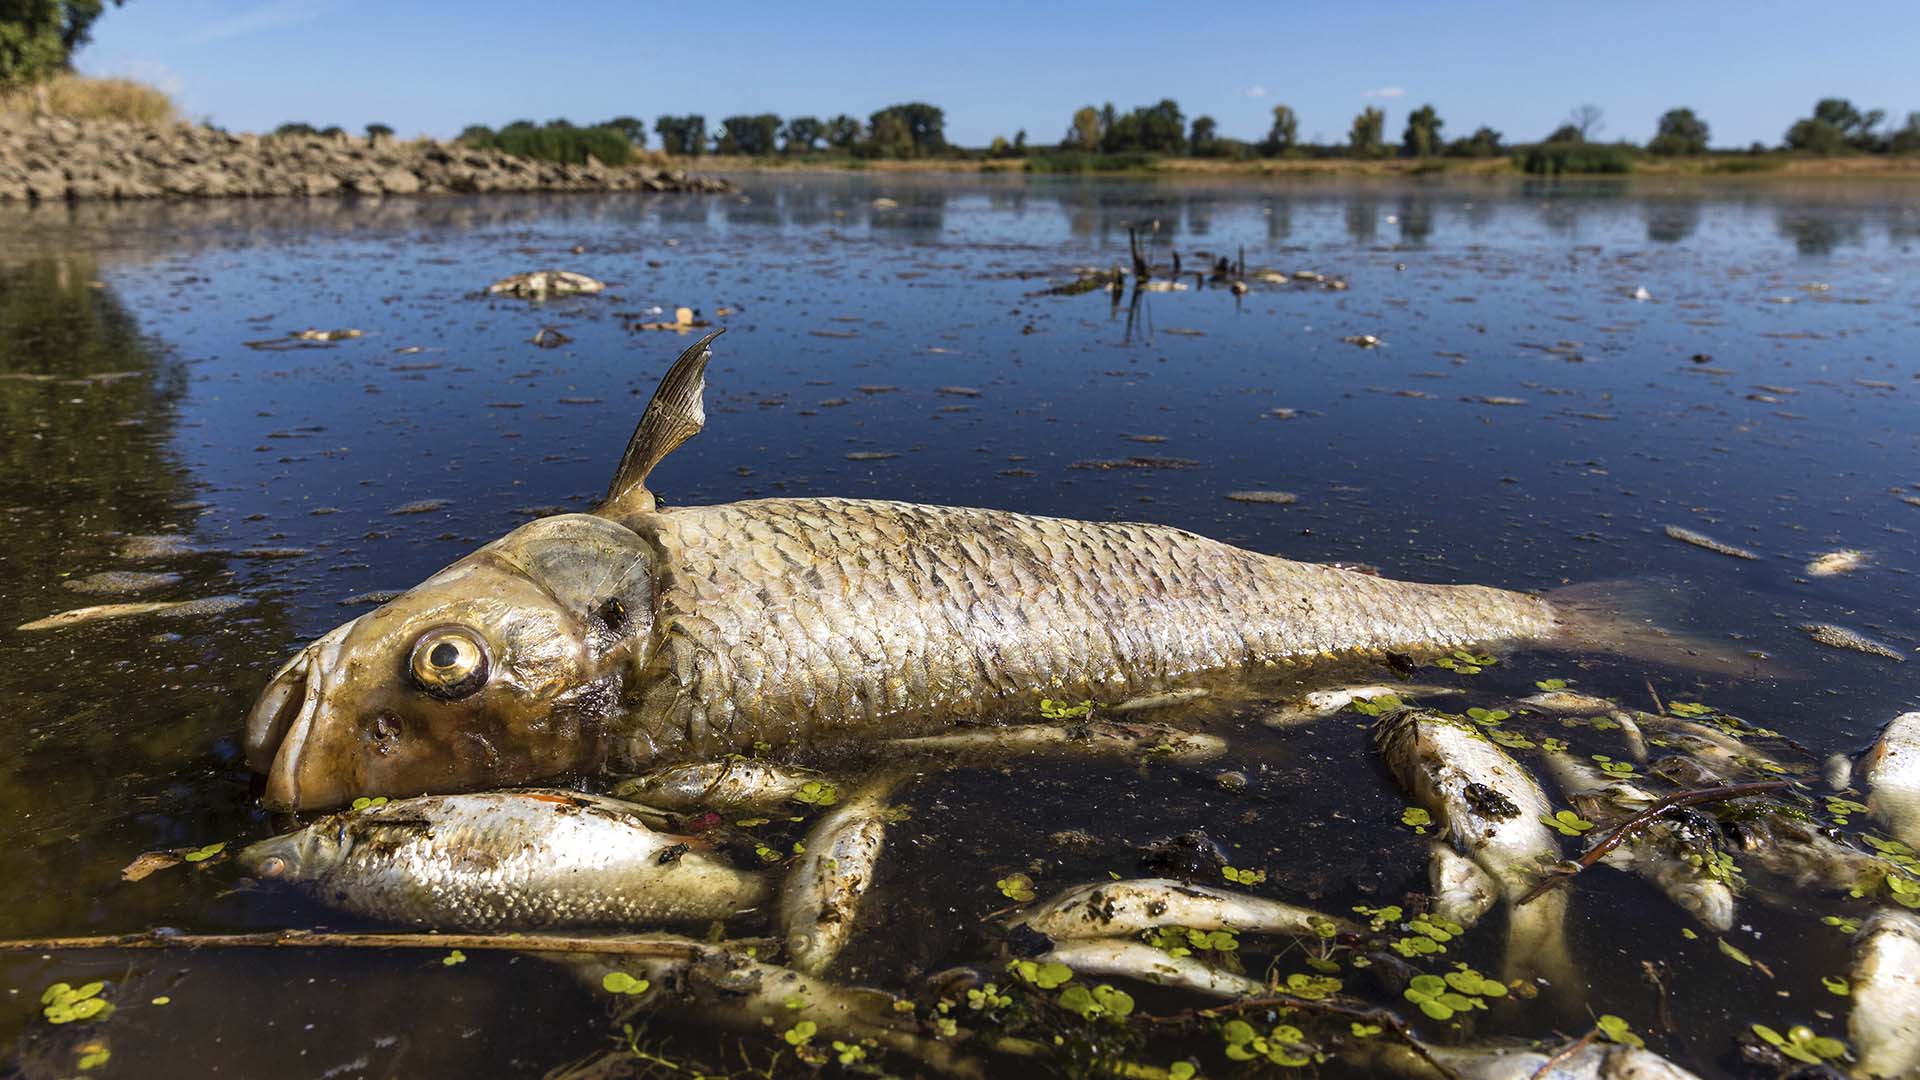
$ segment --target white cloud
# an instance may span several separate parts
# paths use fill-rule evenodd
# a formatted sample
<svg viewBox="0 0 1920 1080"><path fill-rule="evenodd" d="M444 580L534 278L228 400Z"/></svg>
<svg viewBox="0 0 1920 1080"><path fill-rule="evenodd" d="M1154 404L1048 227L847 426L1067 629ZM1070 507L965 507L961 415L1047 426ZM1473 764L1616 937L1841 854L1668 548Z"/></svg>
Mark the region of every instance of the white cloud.
<svg viewBox="0 0 1920 1080"><path fill-rule="evenodd" d="M212 22L173 41L174 46L199 45L228 40L267 30L306 22L324 15L331 4L328 0L270 0L245 12Z"/></svg>
<svg viewBox="0 0 1920 1080"><path fill-rule="evenodd" d="M1261 98L1267 95L1267 88L1262 85L1255 84L1244 91L1245 96L1251 98Z"/></svg>
<svg viewBox="0 0 1920 1080"><path fill-rule="evenodd" d="M1406 95L1406 91L1403 87L1395 86L1384 86L1365 91L1362 96L1366 98L1398 99Z"/></svg>

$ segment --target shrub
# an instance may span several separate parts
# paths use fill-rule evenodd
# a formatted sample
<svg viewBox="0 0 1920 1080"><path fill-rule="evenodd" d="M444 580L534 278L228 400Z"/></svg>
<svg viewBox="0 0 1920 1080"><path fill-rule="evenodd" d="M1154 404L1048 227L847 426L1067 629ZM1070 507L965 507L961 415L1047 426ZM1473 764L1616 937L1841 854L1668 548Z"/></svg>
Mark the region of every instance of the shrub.
<svg viewBox="0 0 1920 1080"><path fill-rule="evenodd" d="M512 155L565 164L584 164L589 155L603 164L616 166L628 164L633 154L633 145L625 133L606 127L574 127L562 121L539 126L518 122L494 133L476 125L462 132L459 141L469 146L496 149Z"/></svg>
<svg viewBox="0 0 1920 1080"><path fill-rule="evenodd" d="M1536 175L1559 175L1567 173L1616 174L1631 172L1635 152L1627 145L1562 141L1552 141L1524 147L1519 154L1518 163L1523 172Z"/></svg>
<svg viewBox="0 0 1920 1080"><path fill-rule="evenodd" d="M175 106L169 95L154 87L122 78L92 78L62 73L34 87L25 87L10 91L0 98L0 111L31 113L43 108L52 115L83 121L120 121L148 125L167 124L178 118Z"/></svg>

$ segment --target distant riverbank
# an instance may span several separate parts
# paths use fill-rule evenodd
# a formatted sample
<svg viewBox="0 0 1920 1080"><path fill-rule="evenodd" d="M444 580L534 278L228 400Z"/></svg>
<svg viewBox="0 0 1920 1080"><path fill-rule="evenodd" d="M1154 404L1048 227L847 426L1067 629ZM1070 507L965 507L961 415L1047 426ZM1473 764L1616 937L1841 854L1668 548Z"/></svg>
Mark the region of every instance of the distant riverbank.
<svg viewBox="0 0 1920 1080"><path fill-rule="evenodd" d="M665 158L678 164L720 172L845 171L936 173L1013 173L1287 177L1310 178L1349 176L1377 177L1452 176L1524 176L1513 157L1478 159L1442 158L1343 159L1339 158L1234 160L1172 157L1142 159L1134 155L1104 165L1096 156L1087 168L1063 168L1051 157L979 159L958 158L872 159L814 153L803 157L716 155ZM1798 178L1822 177L1920 180L1920 155L1873 155L1821 156L1779 153L1639 159L1628 173L1565 173L1560 175L1597 175L1733 177L1775 176Z"/></svg>
<svg viewBox="0 0 1920 1080"><path fill-rule="evenodd" d="M183 124L153 126L121 122L0 116L0 201L43 202L178 197L367 196L497 192L589 192L622 191L725 192L733 189L726 181L689 173L683 166L694 162L670 161L660 154L630 165L561 164L432 140L398 141L389 136L230 134L205 127Z"/></svg>

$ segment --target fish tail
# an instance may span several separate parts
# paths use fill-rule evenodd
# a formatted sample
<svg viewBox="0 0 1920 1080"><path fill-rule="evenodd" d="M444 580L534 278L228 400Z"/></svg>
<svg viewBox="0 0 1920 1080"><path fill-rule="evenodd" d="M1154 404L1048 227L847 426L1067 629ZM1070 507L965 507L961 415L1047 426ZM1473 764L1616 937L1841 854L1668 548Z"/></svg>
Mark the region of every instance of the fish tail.
<svg viewBox="0 0 1920 1080"><path fill-rule="evenodd" d="M1690 671L1731 675L1763 674L1763 657L1737 646L1667 629L1660 621L1685 608L1685 594L1676 582L1604 580L1559 588L1547 594L1558 628L1550 644L1570 651L1601 652ZM1779 677L1788 674L1773 661L1764 663L1764 674Z"/></svg>

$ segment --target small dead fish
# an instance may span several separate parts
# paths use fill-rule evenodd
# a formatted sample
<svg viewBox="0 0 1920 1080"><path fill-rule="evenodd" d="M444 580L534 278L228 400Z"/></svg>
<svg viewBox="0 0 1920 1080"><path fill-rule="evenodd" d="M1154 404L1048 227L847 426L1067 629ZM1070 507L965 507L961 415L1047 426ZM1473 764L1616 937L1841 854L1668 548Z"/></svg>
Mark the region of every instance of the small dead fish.
<svg viewBox="0 0 1920 1080"><path fill-rule="evenodd" d="M556 348L569 343L573 340L570 336L553 327L542 327L529 341L540 348Z"/></svg>
<svg viewBox="0 0 1920 1080"><path fill-rule="evenodd" d="M1550 890L1520 907L1514 903L1533 886L1541 873L1561 859L1560 847L1543 821L1554 813L1540 785L1505 752L1472 728L1429 712L1409 710L1382 717L1374 727L1374 743L1394 776L1416 805L1428 810L1442 834L1492 880L1508 909L1507 978L1540 976L1570 989L1578 985L1566 935L1567 889Z"/></svg>
<svg viewBox="0 0 1920 1080"><path fill-rule="evenodd" d="M585 274L562 270L537 270L513 275L495 282L487 287L486 292L491 295L508 295L538 299L553 295L596 294L604 290L605 284Z"/></svg>
<svg viewBox="0 0 1920 1080"><path fill-rule="evenodd" d="M1870 560L1866 553L1855 549L1841 549L1822 554L1808 562L1804 568L1805 573L1814 577L1824 577L1850 573L1867 565Z"/></svg>
<svg viewBox="0 0 1920 1080"><path fill-rule="evenodd" d="M1192 687L1133 697L1110 707L1105 712L1122 714L1139 711L1150 711L1190 703L1210 696L1210 691L1204 688Z"/></svg>
<svg viewBox="0 0 1920 1080"><path fill-rule="evenodd" d="M1379 337L1371 334L1343 336L1341 340L1345 343L1363 348L1370 349L1378 347L1384 343Z"/></svg>
<svg viewBox="0 0 1920 1080"><path fill-rule="evenodd" d="M1224 497L1229 500L1242 503L1280 505L1293 505L1299 501L1299 497L1294 493L1274 490L1244 490L1230 492Z"/></svg>
<svg viewBox="0 0 1920 1080"><path fill-rule="evenodd" d="M1873 816L1884 824L1893 837L1920 850L1920 712L1906 712L1891 721L1873 747L1862 759L1857 770Z"/></svg>
<svg viewBox="0 0 1920 1080"><path fill-rule="evenodd" d="M1884 908L1866 919L1854 940L1850 977L1852 1008L1847 1027L1857 1059L1851 1074L1863 1080L1890 1080L1920 1076L1920 919L1910 912Z"/></svg>
<svg viewBox="0 0 1920 1080"><path fill-rule="evenodd" d="M1022 753L1064 752L1083 755L1148 755L1157 760L1186 763L1210 761L1226 754L1227 742L1218 736L1182 731L1169 725L1137 722L1097 721L1062 726L1031 724L984 728L950 734L891 740L881 745L890 754L935 755L945 765Z"/></svg>
<svg viewBox="0 0 1920 1080"><path fill-rule="evenodd" d="M1724 543L1694 531L1676 526L1669 525L1664 527L1665 534L1671 538L1716 553L1744 560L1757 560L1758 556L1750 551Z"/></svg>
<svg viewBox="0 0 1920 1080"><path fill-rule="evenodd" d="M1403 701L1425 697L1460 693L1457 689L1437 686L1368 684L1317 690L1263 718L1262 723L1269 727L1282 728L1333 716L1348 708L1356 701L1371 701L1388 697Z"/></svg>
<svg viewBox="0 0 1920 1080"><path fill-rule="evenodd" d="M1436 915L1465 927L1476 925L1500 898L1498 887L1491 877L1472 860L1456 851L1449 842L1442 840L1431 843L1429 853L1429 882Z"/></svg>
<svg viewBox="0 0 1920 1080"><path fill-rule="evenodd" d="M1190 956L1177 957L1144 942L1127 939L1095 938L1066 940L1056 943L1052 950L1035 959L1044 962L1058 962L1070 967L1076 975L1130 978L1158 985L1180 988L1226 999L1259 995L1266 989L1261 982L1208 965Z"/></svg>
<svg viewBox="0 0 1920 1080"><path fill-rule="evenodd" d="M211 597L192 601L133 602L89 606L61 612L22 624L16 629L26 631L57 629L93 622L154 614L177 617L216 613L244 606L245 600L238 597Z"/></svg>
<svg viewBox="0 0 1920 1080"><path fill-rule="evenodd" d="M1272 899L1163 878L1098 882L1071 888L1018 914L1012 920L1057 941L1082 938L1129 937L1157 927L1180 926L1198 930L1231 930L1244 933L1305 936L1314 934L1316 926L1330 925L1342 930L1356 929L1346 920Z"/></svg>
<svg viewBox="0 0 1920 1080"><path fill-rule="evenodd" d="M870 783L820 818L804 839L804 851L788 872L780 895L779 921L791 966L804 974L818 975L828 968L850 938L862 899L873 881L873 873L884 844L889 812L887 797L899 781L891 775Z"/></svg>
<svg viewBox="0 0 1920 1080"><path fill-rule="evenodd" d="M326 816L299 830L250 845L240 853L240 863L253 877L293 885L319 901L367 917L428 928L485 931L644 924L658 921L723 919L762 903L770 892L767 880L758 873L739 870L704 852L687 850L685 838L649 829L639 807L608 798L558 790L529 789L476 794L418 797Z"/></svg>
<svg viewBox="0 0 1920 1080"><path fill-rule="evenodd" d="M363 336L363 331L351 328L335 329L326 329L310 328L289 334L291 340L327 342L356 339Z"/></svg>
<svg viewBox="0 0 1920 1080"><path fill-rule="evenodd" d="M78 578L69 579L62 582L63 587L73 591L91 594L121 595L148 591L177 584L182 580L182 575L174 573L127 571L105 571Z"/></svg>
<svg viewBox="0 0 1920 1080"><path fill-rule="evenodd" d="M1875 880L1886 873L1888 864L1868 852L1846 845L1805 822L1781 813L1764 813L1731 823L1724 831L1738 848L1740 861L1788 883L1798 890L1849 891L1859 882ZM1798 900L1788 902L1789 909L1796 909Z"/></svg>
<svg viewBox="0 0 1920 1080"><path fill-rule="evenodd" d="M1365 1063L1375 1075L1384 1073L1416 1080L1663 1080L1700 1080L1696 1075L1649 1050L1607 1042L1587 1042L1562 1055L1554 1049L1537 1050L1524 1046L1446 1046L1422 1044L1431 1062L1404 1043L1395 1040L1373 1039L1356 1041L1347 1059ZM1436 1063L1448 1072L1435 1069Z"/></svg>
<svg viewBox="0 0 1920 1080"><path fill-rule="evenodd" d="M1892 647L1864 636L1855 631L1837 625L1824 623L1808 623L1799 627L1812 641L1834 648L1854 651L1904 663L1907 656Z"/></svg>
<svg viewBox="0 0 1920 1080"><path fill-rule="evenodd" d="M787 805L810 783L821 783L821 774L808 770L789 768L735 755L719 760L669 767L620 782L613 793L620 798L679 811L717 807L756 810L769 810Z"/></svg>

